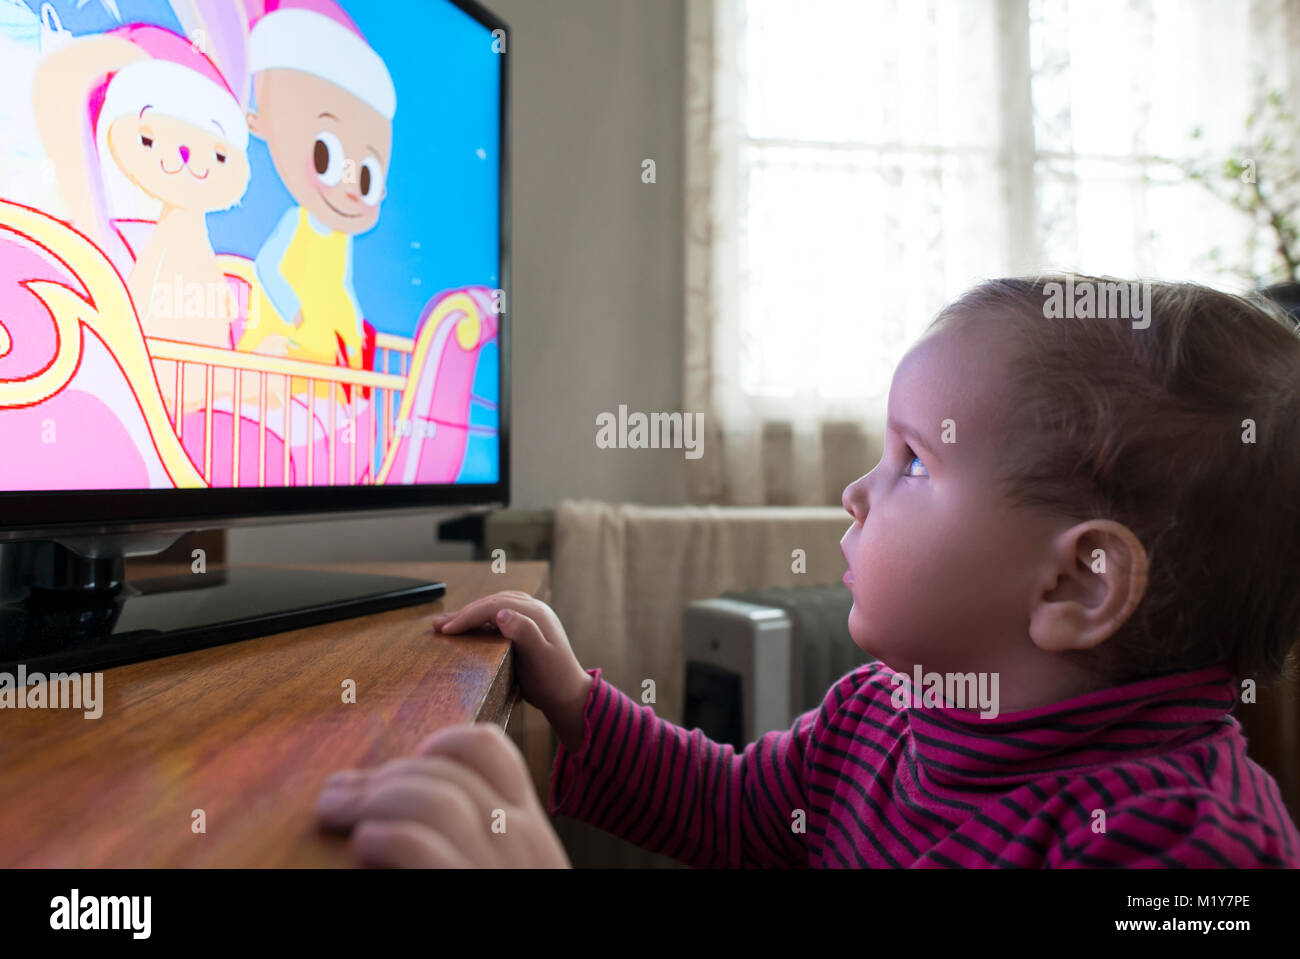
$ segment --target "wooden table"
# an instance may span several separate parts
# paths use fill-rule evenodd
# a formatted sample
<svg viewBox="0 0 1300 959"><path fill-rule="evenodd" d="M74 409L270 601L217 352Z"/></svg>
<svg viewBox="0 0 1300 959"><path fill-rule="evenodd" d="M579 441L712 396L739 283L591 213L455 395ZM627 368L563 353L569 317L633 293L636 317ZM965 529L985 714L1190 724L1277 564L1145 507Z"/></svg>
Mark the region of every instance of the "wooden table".
<svg viewBox="0 0 1300 959"><path fill-rule="evenodd" d="M0 709L0 866L351 866L345 837L319 832L312 809L324 780L334 770L374 765L411 752L428 733L446 725L486 720L506 727L517 699L510 642L494 635L442 636L432 629L430 616L502 589L519 589L546 598L548 564L520 561L495 575L487 563L356 564L352 569L447 582L445 600L105 670L102 717L93 720L69 709ZM343 703L343 682L355 680L356 704ZM206 833L193 832L195 809L205 812Z"/></svg>

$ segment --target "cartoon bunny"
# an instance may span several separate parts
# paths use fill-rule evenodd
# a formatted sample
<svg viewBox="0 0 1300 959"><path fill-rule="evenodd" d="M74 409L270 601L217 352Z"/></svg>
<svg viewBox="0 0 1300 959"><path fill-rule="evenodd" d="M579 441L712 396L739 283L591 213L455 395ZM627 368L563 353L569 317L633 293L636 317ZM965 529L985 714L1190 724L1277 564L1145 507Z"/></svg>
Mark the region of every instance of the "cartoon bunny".
<svg viewBox="0 0 1300 959"><path fill-rule="evenodd" d="M42 60L33 83L36 121L76 227L96 242L124 275L145 335L222 348L231 348L231 325L240 309L217 260L208 236L206 214L231 207L241 199L249 183L248 130L244 108L247 97L247 21L239 2L198 0L175 4L181 22L203 25L193 36L209 40L224 52L228 75L192 39L155 25L135 24L69 42ZM157 208L156 227L135 251L115 222L114 203L135 190Z"/></svg>

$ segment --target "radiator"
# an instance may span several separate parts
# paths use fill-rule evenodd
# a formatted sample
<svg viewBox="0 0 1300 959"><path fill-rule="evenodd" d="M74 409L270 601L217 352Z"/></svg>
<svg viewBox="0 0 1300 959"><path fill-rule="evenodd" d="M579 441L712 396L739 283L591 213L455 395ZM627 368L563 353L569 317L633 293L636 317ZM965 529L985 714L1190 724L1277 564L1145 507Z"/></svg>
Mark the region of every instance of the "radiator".
<svg viewBox="0 0 1300 959"><path fill-rule="evenodd" d="M689 604L683 616L683 638L686 667L684 727L701 729L713 741L729 743L739 749L771 730L788 729L798 715L820 705L833 683L854 668L873 659L855 646L846 627L852 600L846 585L777 588L730 594Z"/></svg>

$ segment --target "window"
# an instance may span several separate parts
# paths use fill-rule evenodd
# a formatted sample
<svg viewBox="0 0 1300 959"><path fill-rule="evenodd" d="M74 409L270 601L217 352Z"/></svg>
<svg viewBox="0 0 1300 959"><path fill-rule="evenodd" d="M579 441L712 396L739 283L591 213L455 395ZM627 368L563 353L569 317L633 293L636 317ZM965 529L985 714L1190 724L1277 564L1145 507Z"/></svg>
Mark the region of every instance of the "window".
<svg viewBox="0 0 1300 959"><path fill-rule="evenodd" d="M1187 0L715 0L717 37L735 48L712 64L718 116L735 118L715 130L714 211L735 241L714 250L715 292L724 294L714 320L713 353L720 410L757 409L765 416L838 416L884 394L898 359L943 303L983 277L1056 270L1193 279L1240 292L1268 274L1276 259L1267 230L1187 176L1189 163L1222 165L1245 149L1245 120L1268 90L1288 89L1287 2Z"/></svg>

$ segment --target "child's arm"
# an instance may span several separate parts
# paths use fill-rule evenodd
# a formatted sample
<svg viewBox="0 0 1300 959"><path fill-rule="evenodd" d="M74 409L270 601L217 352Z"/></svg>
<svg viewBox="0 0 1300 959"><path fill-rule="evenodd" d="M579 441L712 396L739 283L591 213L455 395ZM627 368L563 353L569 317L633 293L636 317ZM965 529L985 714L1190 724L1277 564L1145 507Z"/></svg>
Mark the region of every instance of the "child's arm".
<svg viewBox="0 0 1300 959"><path fill-rule="evenodd" d="M805 760L817 711L800 716L791 730L770 733L738 753L733 747L712 742L700 730L687 731L660 718L601 679L599 669L584 671L572 652L562 625L549 606L523 593L500 593L480 600L455 613L435 617L434 627L451 634L493 622L515 643L517 673L524 698L545 714L562 741L553 773L550 811L585 820L644 848L696 866L794 866L808 863L807 826L810 814Z"/></svg>
<svg viewBox="0 0 1300 959"><path fill-rule="evenodd" d="M600 669L593 669L591 688L580 712L557 716L553 723L562 740L554 766L548 812L588 822L643 848L694 866L748 867L806 866L809 806L805 761L817 710L800 715L790 730L770 732L738 753L731 745L712 742L699 730L687 730L656 716L650 707L640 705L600 678Z"/></svg>

